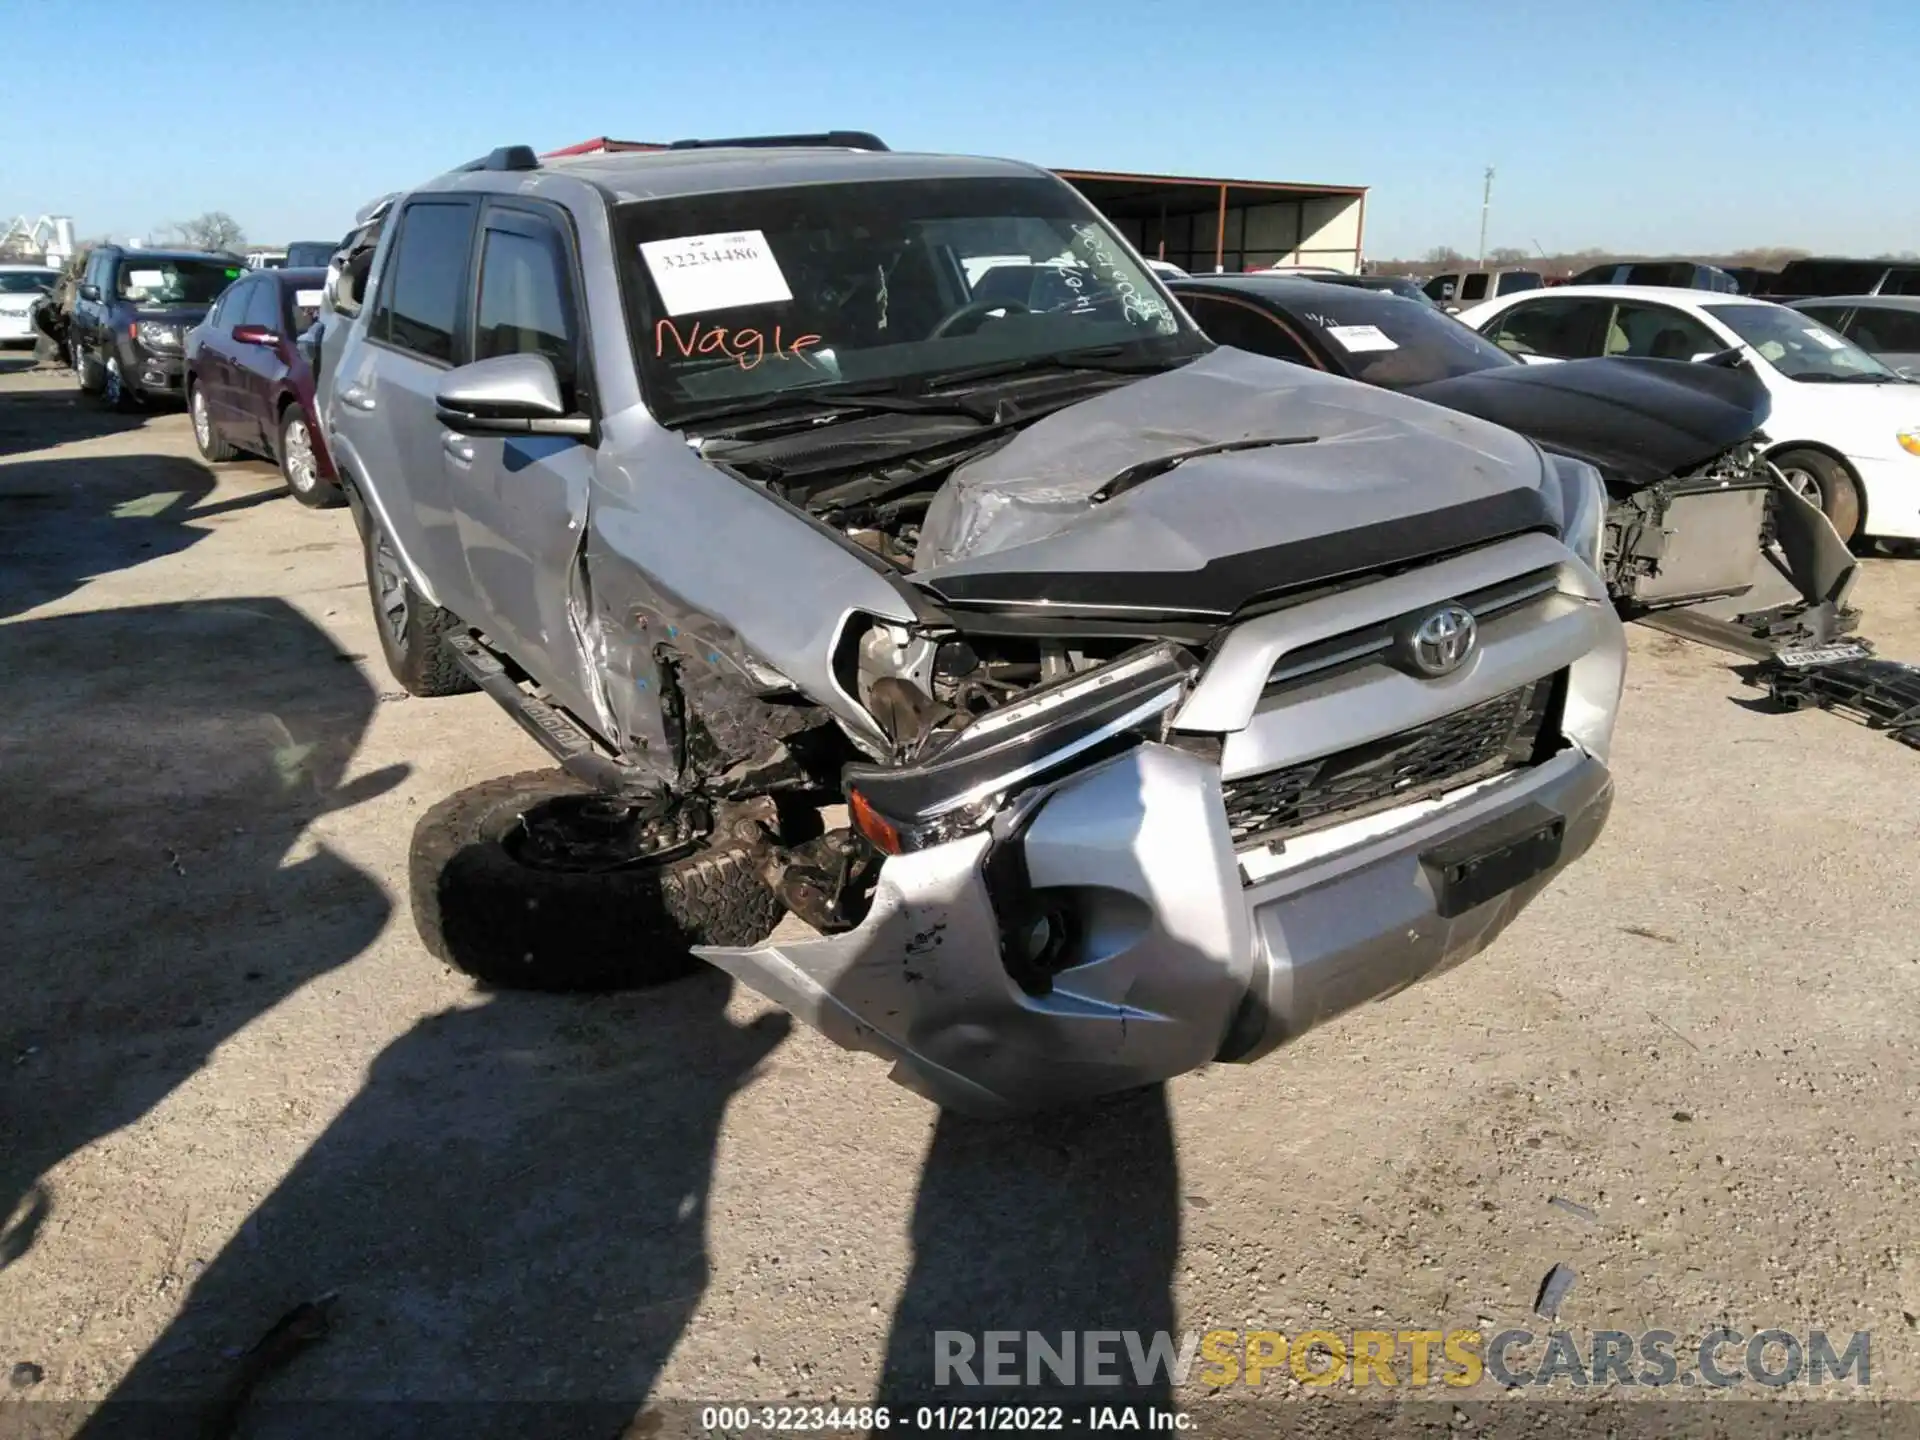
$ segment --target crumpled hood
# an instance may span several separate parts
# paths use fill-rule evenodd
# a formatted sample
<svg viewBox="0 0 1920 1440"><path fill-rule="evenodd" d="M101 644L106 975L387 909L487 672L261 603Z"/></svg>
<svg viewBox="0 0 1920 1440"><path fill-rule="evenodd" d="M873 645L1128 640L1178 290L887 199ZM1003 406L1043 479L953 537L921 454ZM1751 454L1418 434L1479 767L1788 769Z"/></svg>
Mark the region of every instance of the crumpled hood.
<svg viewBox="0 0 1920 1440"><path fill-rule="evenodd" d="M914 579L949 604L1034 607L1115 614L1157 611L1226 616L1256 598L1537 529L1557 530L1561 505L1551 476L1532 442L1489 423L1370 386L1224 347L1181 368L1140 380L1046 417L991 454L958 468L934 497L920 535ZM1098 504L1093 495L1131 466L1193 449L1252 438L1295 442L1200 456Z"/></svg>
<svg viewBox="0 0 1920 1440"><path fill-rule="evenodd" d="M1409 394L1510 427L1553 451L1589 461L1617 486L1641 487L1693 469L1756 433L1771 412L1771 395L1750 366L1727 367L1674 360L1616 357L1537 365L1502 366L1409 389Z"/></svg>

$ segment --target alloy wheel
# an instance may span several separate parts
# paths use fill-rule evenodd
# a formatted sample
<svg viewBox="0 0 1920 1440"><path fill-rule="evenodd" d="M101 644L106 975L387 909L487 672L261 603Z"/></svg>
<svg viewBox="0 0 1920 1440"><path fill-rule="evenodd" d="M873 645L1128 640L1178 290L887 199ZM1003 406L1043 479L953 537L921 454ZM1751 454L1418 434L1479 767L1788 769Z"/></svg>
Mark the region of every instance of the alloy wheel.
<svg viewBox="0 0 1920 1440"><path fill-rule="evenodd" d="M1817 507L1824 508L1824 499L1818 479L1809 471L1796 467L1782 470L1782 478L1793 492Z"/></svg>
<svg viewBox="0 0 1920 1440"><path fill-rule="evenodd" d="M202 391L197 387L193 390L190 405L191 419L197 442L203 450L210 448L212 436L210 420Z"/></svg>
<svg viewBox="0 0 1920 1440"><path fill-rule="evenodd" d="M118 407L124 399L124 389L122 375L117 357L110 357L107 362L104 397L109 407Z"/></svg>
<svg viewBox="0 0 1920 1440"><path fill-rule="evenodd" d="M292 489L302 494L309 494L318 482L317 467L310 435L305 420L296 417L287 424L283 438L287 476Z"/></svg>

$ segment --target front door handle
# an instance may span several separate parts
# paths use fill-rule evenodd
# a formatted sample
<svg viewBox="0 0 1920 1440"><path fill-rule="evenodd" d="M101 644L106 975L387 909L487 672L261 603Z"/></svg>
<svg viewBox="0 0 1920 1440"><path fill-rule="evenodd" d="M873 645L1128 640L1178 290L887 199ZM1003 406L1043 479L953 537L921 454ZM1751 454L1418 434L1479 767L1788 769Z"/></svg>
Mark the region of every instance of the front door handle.
<svg viewBox="0 0 1920 1440"><path fill-rule="evenodd" d="M356 385L350 385L341 391L340 398L343 403L353 408L364 411L372 411L375 407L375 398L370 392Z"/></svg>
<svg viewBox="0 0 1920 1440"><path fill-rule="evenodd" d="M474 457L473 445L465 437L452 433L447 433L442 436L442 450L457 462L463 464L470 464Z"/></svg>

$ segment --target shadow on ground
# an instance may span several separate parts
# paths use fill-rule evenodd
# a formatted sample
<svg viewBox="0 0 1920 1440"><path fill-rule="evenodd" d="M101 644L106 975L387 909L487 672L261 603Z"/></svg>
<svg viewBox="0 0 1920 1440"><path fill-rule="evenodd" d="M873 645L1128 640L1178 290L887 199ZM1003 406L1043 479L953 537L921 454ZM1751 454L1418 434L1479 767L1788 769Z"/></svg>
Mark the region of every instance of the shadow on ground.
<svg viewBox="0 0 1920 1440"><path fill-rule="evenodd" d="M0 1034L0 1268L27 1257L58 1199L41 1177L82 1145L138 1119L204 1065L214 1049L296 988L355 957L383 928L391 903L377 882L323 847L297 860L290 853L315 817L375 795L403 778L405 766L341 783L377 702L371 687L312 623L279 599L125 608L0 624L0 666L10 697L0 734L5 800L0 816L0 926L6 953Z"/></svg>
<svg viewBox="0 0 1920 1440"><path fill-rule="evenodd" d="M0 457L129 431L141 427L153 412L142 409L119 412L109 409L100 399L83 395L68 372L46 372L47 380L0 392ZM28 351L0 352L0 375L30 372L36 368Z"/></svg>
<svg viewBox="0 0 1920 1440"><path fill-rule="evenodd" d="M1165 1091L1156 1087L1112 1097L1087 1108L1004 1122L975 1121L944 1112L936 1124L912 1218L913 1264L892 1320L878 1397L899 1414L922 1405L1073 1405L1168 1404L1172 1389L1164 1369L1140 1374L1118 1333L1107 1344L1109 1382L1088 1384L1084 1365L1075 1363L1073 1386L1060 1385L1049 1368L1035 1372L1042 1384L1028 1385L1025 1335L1034 1331L1059 1348L1065 1334L1083 1362L1087 1332L1135 1332L1144 1347L1157 1331L1174 1332L1172 1282L1180 1238L1178 1166ZM1021 1389L970 1386L967 1371L941 1367L943 1330L968 1336L943 1342L949 1358L972 1346L971 1379L986 1379L985 1331L1017 1332L1023 1339L1011 1349Z"/></svg>
<svg viewBox="0 0 1920 1440"><path fill-rule="evenodd" d="M0 617L15 615L65 596L92 579L189 548L207 533L201 526L211 518L286 495L284 485L210 505L202 504L217 482L213 472L196 461L169 455L137 454L23 460L0 467L0 605ZM50 443L42 433L35 443Z"/></svg>
<svg viewBox="0 0 1920 1440"><path fill-rule="evenodd" d="M263 1383L242 1417L249 1435L618 1435L642 1404L707 1287L707 1204L713 1156L728 1099L788 1031L783 1015L736 1027L724 1015L730 981L708 971L659 990L597 999L502 995L424 1020L377 1059L360 1093L199 1279L174 1325L132 1369L89 1434L222 1433L250 1364L240 1353L301 1302L332 1293L328 1332Z"/></svg>

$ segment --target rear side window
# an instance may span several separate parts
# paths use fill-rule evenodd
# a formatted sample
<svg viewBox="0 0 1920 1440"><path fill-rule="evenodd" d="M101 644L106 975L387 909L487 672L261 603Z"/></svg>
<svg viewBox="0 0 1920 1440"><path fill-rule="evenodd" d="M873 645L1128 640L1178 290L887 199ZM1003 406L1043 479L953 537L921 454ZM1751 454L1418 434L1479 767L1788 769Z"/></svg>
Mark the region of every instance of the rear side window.
<svg viewBox="0 0 1920 1440"><path fill-rule="evenodd" d="M1516 355L1532 354L1561 359L1583 358L1599 354L1597 323L1612 310L1610 302L1572 298L1545 298L1518 304L1495 319L1482 333L1502 348Z"/></svg>
<svg viewBox="0 0 1920 1440"><path fill-rule="evenodd" d="M1307 366L1315 366L1312 357L1279 323L1262 311L1246 303L1184 291L1175 291L1179 299L1205 334L1216 343Z"/></svg>
<svg viewBox="0 0 1920 1440"><path fill-rule="evenodd" d="M468 252L475 206L469 202L425 201L410 203L402 213L392 255L385 268L368 332L392 345L438 363L454 364L461 297L466 288Z"/></svg>
<svg viewBox="0 0 1920 1440"><path fill-rule="evenodd" d="M1461 302L1472 302L1485 299L1487 295L1489 276L1484 272L1473 272L1463 277L1457 296Z"/></svg>
<svg viewBox="0 0 1920 1440"><path fill-rule="evenodd" d="M575 377L576 336L559 238L548 223L531 216L492 214L483 239L474 341L474 360L524 353L545 355L553 364L564 394L570 393Z"/></svg>
<svg viewBox="0 0 1920 1440"><path fill-rule="evenodd" d="M1920 354L1920 311L1914 311L1863 307L1857 311L1851 323L1844 333L1860 347L1876 355L1898 354L1909 355ZM1831 324L1824 314L1818 317Z"/></svg>
<svg viewBox="0 0 1920 1440"><path fill-rule="evenodd" d="M1497 293L1502 295L1543 288L1543 279L1537 272L1525 271L1512 271L1500 276Z"/></svg>

